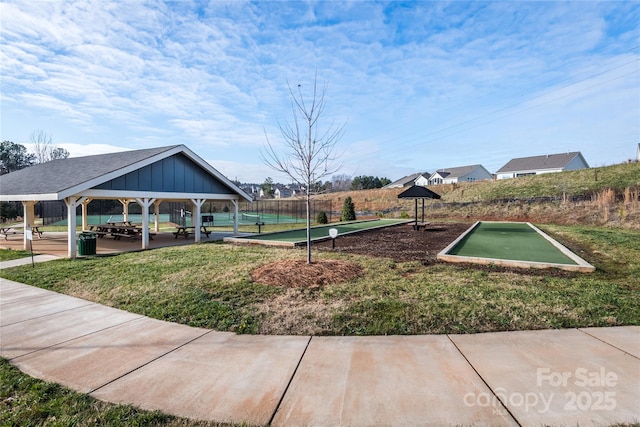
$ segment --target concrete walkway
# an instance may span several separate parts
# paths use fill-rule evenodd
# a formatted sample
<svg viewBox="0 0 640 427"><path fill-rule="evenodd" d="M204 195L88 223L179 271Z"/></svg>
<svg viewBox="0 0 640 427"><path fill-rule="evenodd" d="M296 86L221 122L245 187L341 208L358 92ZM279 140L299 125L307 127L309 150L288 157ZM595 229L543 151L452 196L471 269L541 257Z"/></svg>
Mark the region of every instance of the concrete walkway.
<svg viewBox="0 0 640 427"><path fill-rule="evenodd" d="M41 254L43 255L34 255L33 257L16 259L15 260L3 261L0 262L0 270L2 269L31 264L34 263L44 262L53 260L60 259L60 257L55 255Z"/></svg>
<svg viewBox="0 0 640 427"><path fill-rule="evenodd" d="M0 278L0 354L29 375L56 382L108 402L123 403L195 419L292 426L449 425L609 425L616 422L640 422L640 327L595 328L454 335L344 337L278 336L237 335L164 322Z"/></svg>

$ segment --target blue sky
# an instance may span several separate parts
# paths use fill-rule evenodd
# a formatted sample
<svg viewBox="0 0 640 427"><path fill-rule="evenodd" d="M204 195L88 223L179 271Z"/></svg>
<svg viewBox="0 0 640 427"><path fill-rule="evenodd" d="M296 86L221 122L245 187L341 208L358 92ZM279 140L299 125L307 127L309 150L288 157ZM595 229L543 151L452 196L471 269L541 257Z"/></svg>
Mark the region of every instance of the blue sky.
<svg viewBox="0 0 640 427"><path fill-rule="evenodd" d="M290 181L264 165L259 154L266 144L265 132L278 149L281 139L276 122L291 119L287 82L309 95L315 73L327 84L326 111L320 126L346 122L345 133L338 145L343 163L340 174L385 176L393 180L415 172L480 163L493 173L511 158L580 150L591 166L613 165L633 157L640 137L640 2L531 2L468 2L278 1L234 2L52 1L4 1L0 4L1 34L1 139L27 145L32 131L43 130L74 156L183 143L231 179L262 183L267 176L282 182Z"/></svg>

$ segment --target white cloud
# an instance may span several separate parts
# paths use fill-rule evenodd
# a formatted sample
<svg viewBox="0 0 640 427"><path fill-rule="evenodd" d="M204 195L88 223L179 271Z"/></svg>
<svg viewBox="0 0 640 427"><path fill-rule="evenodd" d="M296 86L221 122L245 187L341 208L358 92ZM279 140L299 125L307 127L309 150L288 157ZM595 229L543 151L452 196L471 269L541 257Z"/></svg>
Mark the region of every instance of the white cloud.
<svg viewBox="0 0 640 427"><path fill-rule="evenodd" d="M2 139L15 139L34 128L44 129L64 142L143 147L185 143L204 157L216 158L234 168L232 174L249 170L268 173L259 166L259 148L265 144L264 127L271 138L277 138L277 122L291 116L287 83L309 89L316 71L321 82L328 81L326 121L349 119L343 143L348 149L345 173L387 175L468 163L493 163L494 167L527 149L548 151L557 146L574 145L609 163L627 156L623 143L640 138L636 117L640 114L637 65L640 7L632 2L511 3L507 2L418 2L414 4L358 2L280 2L276 8L269 2L57 2L0 2L3 74ZM606 83L613 74L594 75L623 61L622 52L632 61L628 77Z"/></svg>

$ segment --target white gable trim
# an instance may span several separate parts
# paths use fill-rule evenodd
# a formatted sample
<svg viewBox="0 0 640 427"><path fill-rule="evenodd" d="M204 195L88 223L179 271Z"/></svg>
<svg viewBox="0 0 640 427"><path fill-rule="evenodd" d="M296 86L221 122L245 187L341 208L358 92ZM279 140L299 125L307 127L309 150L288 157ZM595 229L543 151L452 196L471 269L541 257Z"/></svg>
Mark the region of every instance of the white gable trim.
<svg viewBox="0 0 640 427"><path fill-rule="evenodd" d="M251 202L252 198L230 181L214 168L190 150L185 145L180 145L156 155L115 171L103 175L69 188L55 195L55 198L41 198L45 195L38 195L38 200L61 200L74 195L81 195L95 194L96 190L88 192L88 190L99 185L172 156L181 153L185 154L192 161L236 192L242 197ZM151 196L157 198L156 193L146 192L137 192L142 196L135 197L147 197ZM172 197L176 196L175 192ZM127 194L135 194L131 192ZM191 196L186 198L192 198Z"/></svg>

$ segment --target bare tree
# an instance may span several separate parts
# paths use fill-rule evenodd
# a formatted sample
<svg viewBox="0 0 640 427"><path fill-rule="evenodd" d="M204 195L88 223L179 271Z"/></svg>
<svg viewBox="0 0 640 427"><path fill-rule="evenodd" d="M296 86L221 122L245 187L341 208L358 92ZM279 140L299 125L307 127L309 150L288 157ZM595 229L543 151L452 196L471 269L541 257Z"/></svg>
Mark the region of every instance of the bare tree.
<svg viewBox="0 0 640 427"><path fill-rule="evenodd" d="M278 125L283 141L283 152L279 153L269 139L265 131L267 146L261 154L266 165L279 172L286 174L295 182L305 189L306 206L307 264L311 264L311 197L313 184L321 179L334 173L342 166L336 163L338 156L336 152L336 145L343 135L346 123L337 126L334 121L326 128L320 128L320 120L324 115L326 103L325 96L327 86L326 82L318 92L317 75L314 80L312 97L310 101L305 101L300 84L295 93L288 81L287 84L291 98L292 119L283 123L278 120Z"/></svg>
<svg viewBox="0 0 640 427"><path fill-rule="evenodd" d="M69 158L69 152L52 144L52 137L42 130L32 131L30 138L35 155L35 163L43 163L52 160Z"/></svg>
<svg viewBox="0 0 640 427"><path fill-rule="evenodd" d="M344 174L341 174L332 176L332 191L344 191L349 190L351 185L352 179L350 175Z"/></svg>

